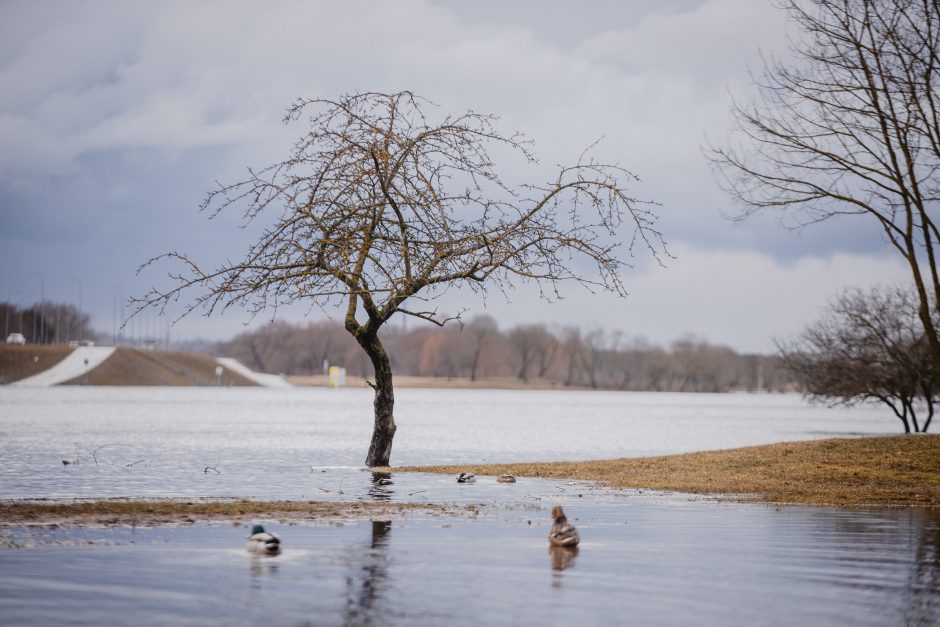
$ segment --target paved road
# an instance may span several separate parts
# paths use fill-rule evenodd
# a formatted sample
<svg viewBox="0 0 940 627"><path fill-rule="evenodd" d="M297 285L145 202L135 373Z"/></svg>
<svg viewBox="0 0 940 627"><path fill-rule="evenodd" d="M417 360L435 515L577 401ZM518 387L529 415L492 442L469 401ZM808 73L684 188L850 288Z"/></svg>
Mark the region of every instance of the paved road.
<svg viewBox="0 0 940 627"><path fill-rule="evenodd" d="M288 388L295 387L282 376L255 372L249 369L233 358L217 358L217 362L222 366L264 387L279 388Z"/></svg>
<svg viewBox="0 0 940 627"><path fill-rule="evenodd" d="M29 387L50 387L78 377L94 369L106 360L114 351L115 347L77 347L66 358L51 368L32 376L15 382L10 385Z"/></svg>

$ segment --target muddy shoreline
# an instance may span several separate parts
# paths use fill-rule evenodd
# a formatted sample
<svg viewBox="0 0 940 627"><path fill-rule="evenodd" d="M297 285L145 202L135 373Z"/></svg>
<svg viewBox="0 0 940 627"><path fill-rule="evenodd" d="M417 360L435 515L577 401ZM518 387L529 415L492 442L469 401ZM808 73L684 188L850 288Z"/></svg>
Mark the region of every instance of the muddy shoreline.
<svg viewBox="0 0 940 627"><path fill-rule="evenodd" d="M302 523L306 524L327 523L339 521L348 522L381 518L385 519L442 517L455 518L471 518L478 515L482 506L474 504L398 503L360 502L217 500L207 501L120 499L107 499L76 502L55 502L17 501L0 503L0 527L51 526L100 527L186 525L223 522L246 524L257 522Z"/></svg>

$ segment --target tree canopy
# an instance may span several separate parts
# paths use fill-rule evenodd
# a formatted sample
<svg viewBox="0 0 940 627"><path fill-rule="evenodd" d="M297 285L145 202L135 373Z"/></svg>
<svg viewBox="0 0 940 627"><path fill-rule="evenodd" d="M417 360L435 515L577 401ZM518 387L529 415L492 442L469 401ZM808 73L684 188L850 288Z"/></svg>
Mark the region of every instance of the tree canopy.
<svg viewBox="0 0 940 627"><path fill-rule="evenodd" d="M847 290L832 302L821 319L806 328L796 340L779 346L784 366L795 374L806 394L812 398L836 404L850 405L875 400L888 406L903 424L906 432L928 431L932 418L935 404L940 398L940 371L935 367L919 320L917 295L909 289L895 287L889 289ZM917 419L920 411L922 423Z"/></svg>
<svg viewBox="0 0 940 627"><path fill-rule="evenodd" d="M243 181L221 185L208 195L203 208L218 212L238 205L249 221L270 210L279 215L241 259L206 271L189 255L173 252L151 261L170 259L184 264L169 289L154 289L138 301L139 307L163 307L193 290L186 313L201 307L207 315L237 304L255 313L300 301L324 308L343 307L344 325L368 355L376 372L375 427L367 465L387 465L394 431L391 368L377 332L396 313L440 324L446 323L426 302L457 283L479 291L491 286L504 290L517 280L536 282L545 298L555 297L558 284L568 281L625 295L620 275L635 247L641 246L658 256L666 253L652 204L636 200L625 189L636 177L619 165L597 162L585 151L573 165L558 168L555 177L543 184L510 185L503 180L490 152L514 153L527 162L534 162L530 141L520 134L503 134L496 128L497 117L470 111L432 121L426 111L434 106L408 91L390 94L366 92L335 99L300 100L287 110L286 123L306 117L308 128L285 160L259 170L252 169Z"/></svg>

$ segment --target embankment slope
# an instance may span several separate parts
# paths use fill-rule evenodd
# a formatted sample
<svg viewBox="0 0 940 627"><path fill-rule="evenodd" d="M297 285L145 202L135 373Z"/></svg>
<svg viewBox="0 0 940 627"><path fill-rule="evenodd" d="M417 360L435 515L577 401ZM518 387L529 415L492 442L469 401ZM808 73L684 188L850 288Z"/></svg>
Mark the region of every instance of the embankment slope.
<svg viewBox="0 0 940 627"><path fill-rule="evenodd" d="M213 386L218 384L216 373L217 361L212 357L197 353L184 352L146 351L119 346L109 358L85 375L79 376L67 381L62 385L169 386ZM0 383L9 383L21 380L51 368L71 353L72 349L59 346L25 345L0 345ZM224 369L220 385L227 386L256 386L254 382L229 369Z"/></svg>

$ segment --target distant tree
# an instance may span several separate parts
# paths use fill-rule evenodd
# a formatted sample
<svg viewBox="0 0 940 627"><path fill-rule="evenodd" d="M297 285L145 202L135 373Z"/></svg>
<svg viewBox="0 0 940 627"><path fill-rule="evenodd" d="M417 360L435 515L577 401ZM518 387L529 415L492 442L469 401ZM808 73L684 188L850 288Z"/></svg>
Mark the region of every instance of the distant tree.
<svg viewBox="0 0 940 627"><path fill-rule="evenodd" d="M732 111L740 144L710 149L709 154L725 186L744 206L739 219L767 209L781 212L799 227L846 215L860 215L870 219L909 268L918 303L918 316L934 361L940 368L940 341L936 319L940 293L937 259L940 236L937 221L937 205L940 195L940 3L932 0L783 0L782 4L802 33L793 39L794 63L768 62L757 80L759 99L755 104L738 103Z"/></svg>
<svg viewBox="0 0 940 627"><path fill-rule="evenodd" d="M495 320L491 316L481 315L473 318L465 328L463 332L468 333L470 340L470 344L472 352L472 358L470 372L470 381L476 381L481 372L481 367L483 352L491 342L498 331L498 326Z"/></svg>
<svg viewBox="0 0 940 627"><path fill-rule="evenodd" d="M588 385L593 389L601 387L600 377L605 371L606 361L610 352L607 346L607 335L603 329L593 329L584 336L580 358L583 371L587 378Z"/></svg>
<svg viewBox="0 0 940 627"><path fill-rule="evenodd" d="M582 335L580 329L576 327L566 327L562 332L562 339L565 358L565 372L564 385L569 386L576 385L580 378L583 367L583 355L584 348Z"/></svg>
<svg viewBox="0 0 940 627"><path fill-rule="evenodd" d="M4 334L2 340L11 332L21 332L28 342L49 344L56 343L67 343L73 340L92 339L95 335L90 323L90 316L73 305L47 301L22 309L10 303L0 303L0 321L3 325Z"/></svg>
<svg viewBox="0 0 940 627"><path fill-rule="evenodd" d="M397 313L442 325L447 321L422 304L457 283L480 291L491 285L504 290L516 279L538 283L551 296L560 282L570 280L623 295L620 273L626 262L620 253L621 227L630 226L629 248L642 244L657 255L664 249L651 207L628 196L625 185L635 177L615 164L598 163L585 156L544 185L511 186L503 182L488 152L494 146L533 161L526 138L497 132L494 117L470 112L431 122L425 115L426 102L407 92L390 94L359 93L336 100L300 100L287 111L286 122L309 114L309 128L285 161L249 173L246 179L211 191L203 206L219 211L239 204L250 221L269 209L280 213L241 260L206 271L186 254L172 253L153 259L169 258L183 264L172 287L153 290L137 301L138 307L164 307L196 287L185 313L203 307L207 315L235 304L255 313L300 301L314 307L345 307L344 325L371 361L375 376L374 427L366 465L388 465L395 431L393 381L390 359L380 338L379 329Z"/></svg>
<svg viewBox="0 0 940 627"><path fill-rule="evenodd" d="M537 338L535 333L533 333L533 325L524 325L516 327L509 332L509 341L514 350L518 365L516 377L523 382L528 382L529 371L536 354L536 346Z"/></svg>
<svg viewBox="0 0 940 627"><path fill-rule="evenodd" d="M777 356L741 355L728 348L695 338L682 338L665 350L640 339L625 339L621 331L605 332L595 329L584 335L575 327L552 331L541 325L519 325L502 333L489 316L477 316L462 328L424 325L408 329L392 326L383 327L381 340L389 355L394 374L430 377L519 378L520 354L511 340L521 330L530 337L533 347L527 375L564 385L593 385L598 388L640 391L718 392L738 390L793 390L795 380L783 369ZM267 372L305 375L322 373L323 361L346 367L349 375L370 376L368 356L343 326L330 320L304 324L266 324L214 347L191 346L195 350L230 356L260 369L254 353L260 354Z"/></svg>
<svg viewBox="0 0 940 627"><path fill-rule="evenodd" d="M919 303L915 293L907 289L893 288L889 289L874 289L867 293L857 290L846 291L832 302L821 320L810 326L795 340L779 347L784 366L792 372L810 398L849 406L866 401L878 401L888 406L903 424L905 432L927 431L932 419L935 404L940 396L940 374L930 354L919 318ZM918 411L922 409L923 425L918 422Z"/></svg>
<svg viewBox="0 0 940 627"><path fill-rule="evenodd" d="M555 362L560 346L560 342L558 338L542 324L538 324L534 330L536 336L534 366L535 366L536 376L540 379L545 379L548 375L551 368Z"/></svg>
<svg viewBox="0 0 940 627"><path fill-rule="evenodd" d="M17 332L26 335L22 317L23 312L13 303L0 303L0 319L2 319L4 327L3 334L4 339L11 333Z"/></svg>

